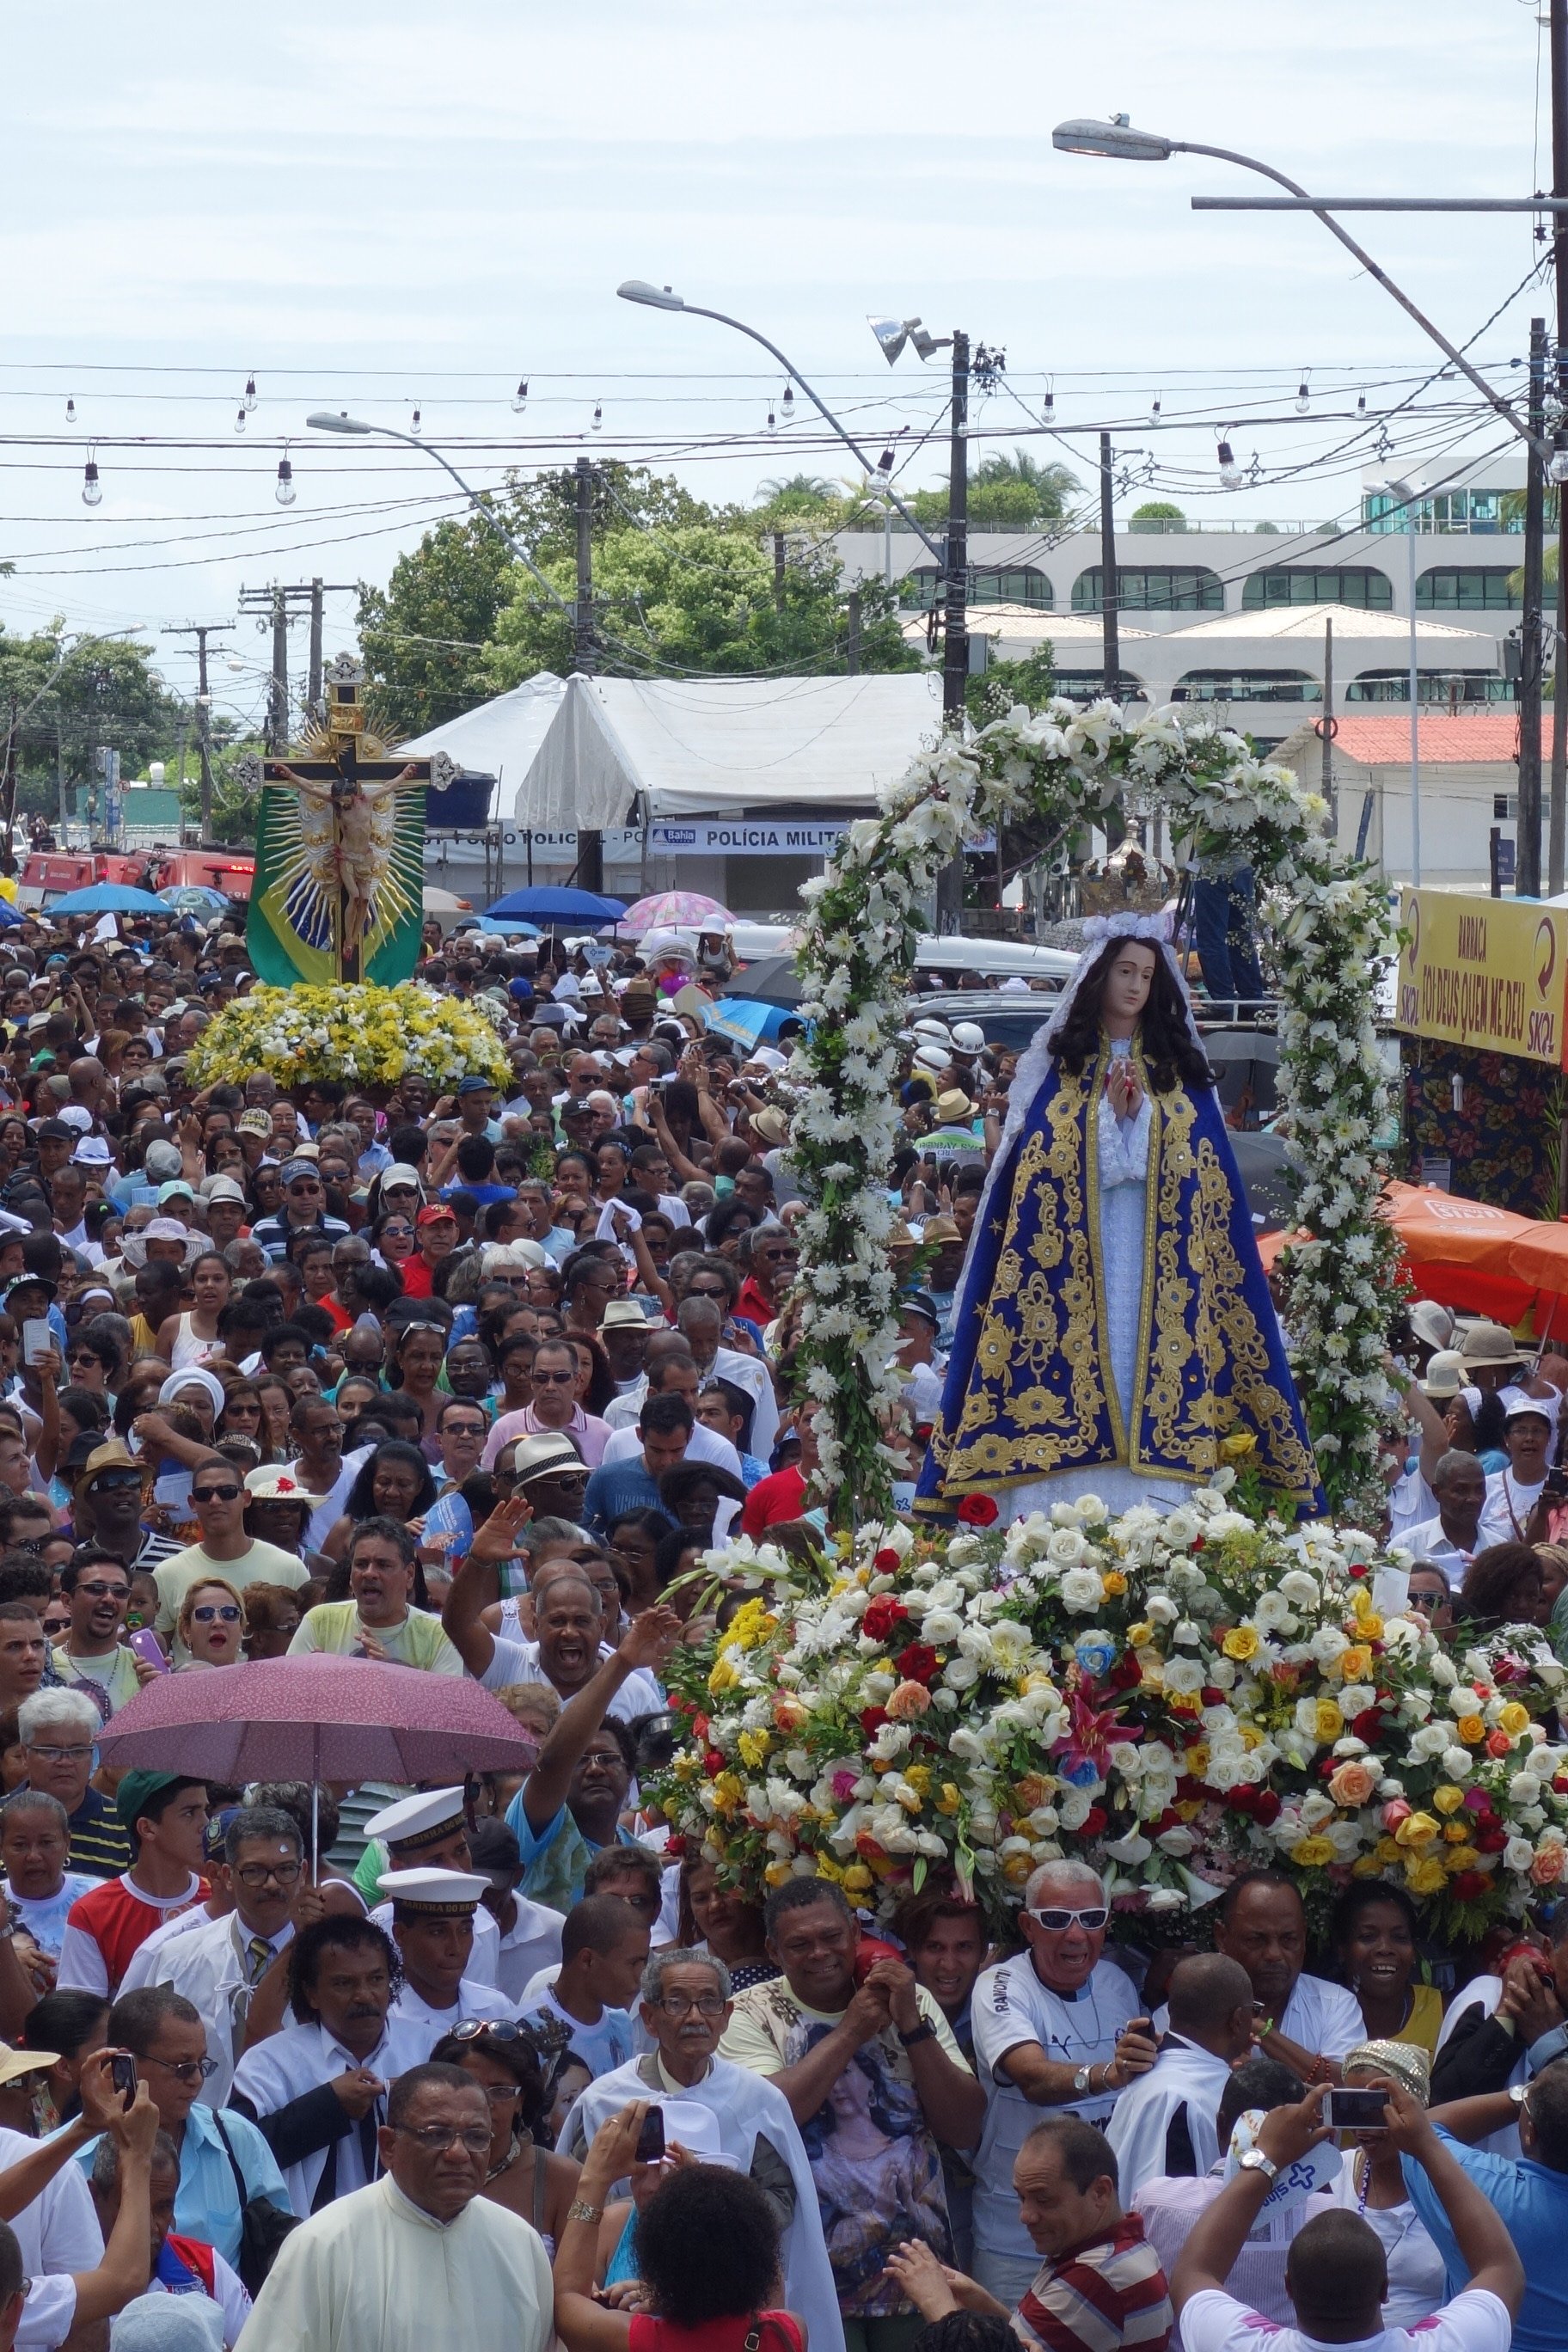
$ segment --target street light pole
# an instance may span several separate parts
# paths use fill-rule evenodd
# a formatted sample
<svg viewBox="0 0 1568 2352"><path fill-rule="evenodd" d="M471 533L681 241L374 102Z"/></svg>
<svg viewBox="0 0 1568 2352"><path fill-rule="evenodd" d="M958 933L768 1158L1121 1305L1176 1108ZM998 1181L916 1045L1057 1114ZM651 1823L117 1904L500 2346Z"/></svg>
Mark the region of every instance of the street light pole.
<svg viewBox="0 0 1568 2352"><path fill-rule="evenodd" d="M1419 743L1419 678L1416 604L1416 544L1417 511L1424 487L1417 481L1392 478L1368 486L1391 498L1404 508L1407 558L1408 638L1407 677L1410 734L1412 884L1418 888L1422 883L1421 791Z"/></svg>

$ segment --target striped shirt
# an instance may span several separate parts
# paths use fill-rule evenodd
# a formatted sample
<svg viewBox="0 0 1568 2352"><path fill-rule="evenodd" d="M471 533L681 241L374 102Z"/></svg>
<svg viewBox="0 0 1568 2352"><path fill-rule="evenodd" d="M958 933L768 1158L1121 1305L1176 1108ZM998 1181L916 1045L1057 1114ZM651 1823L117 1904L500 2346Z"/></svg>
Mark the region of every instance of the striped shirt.
<svg viewBox="0 0 1568 2352"><path fill-rule="evenodd" d="M1089 2242L1044 2264L1020 2303L1013 2326L1023 2345L1043 2347L1043 2352L1121 2352L1121 2347L1141 2347L1141 2352L1165 2352L1175 2325L1164 2273L1136 2214L1121 2216L1110 2237Z"/></svg>

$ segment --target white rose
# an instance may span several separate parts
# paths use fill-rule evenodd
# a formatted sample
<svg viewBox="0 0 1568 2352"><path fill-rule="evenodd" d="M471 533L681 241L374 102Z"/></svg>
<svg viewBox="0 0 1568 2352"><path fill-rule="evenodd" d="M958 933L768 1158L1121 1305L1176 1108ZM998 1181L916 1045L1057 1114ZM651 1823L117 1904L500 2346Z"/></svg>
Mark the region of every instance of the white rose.
<svg viewBox="0 0 1568 2352"><path fill-rule="evenodd" d="M1108 1507L1099 1496L1088 1495L1079 1499L1078 1509L1080 1523L1086 1526L1095 1527L1104 1524L1110 1517Z"/></svg>
<svg viewBox="0 0 1568 2352"><path fill-rule="evenodd" d="M942 1672L942 1681L951 1691L960 1691L972 1687L979 1679L980 1668L973 1658L961 1653L950 1659Z"/></svg>
<svg viewBox="0 0 1568 2352"><path fill-rule="evenodd" d="M1310 1643L1311 1654L1318 1664L1326 1666L1336 1662L1351 1645L1348 1638L1340 1627L1332 1625L1324 1625L1313 1635Z"/></svg>
<svg viewBox="0 0 1568 2352"><path fill-rule="evenodd" d="M1099 1571L1092 1569L1070 1569L1063 1578L1060 1586L1060 1596L1063 1605L1073 1613L1089 1613L1098 1610L1103 1598L1104 1591L1103 1580Z"/></svg>
<svg viewBox="0 0 1568 2352"><path fill-rule="evenodd" d="M1440 1652L1432 1656L1427 1664L1427 1670L1432 1683L1447 1687L1453 1687L1458 1680L1458 1670L1452 1660Z"/></svg>
<svg viewBox="0 0 1568 2352"><path fill-rule="evenodd" d="M957 1641L963 1629L961 1619L949 1609L936 1609L929 1612L921 1622L921 1639L929 1645L941 1648Z"/></svg>
<svg viewBox="0 0 1568 2352"><path fill-rule="evenodd" d="M1047 1548L1047 1557L1054 1567L1064 1570L1075 1569L1083 1559L1089 1548L1079 1528L1075 1526L1057 1528L1049 1538Z"/></svg>
<svg viewBox="0 0 1568 2352"><path fill-rule="evenodd" d="M1302 1609L1315 1606L1319 1599L1319 1587L1315 1579L1303 1570L1296 1569L1287 1571L1279 1580L1278 1591L1293 1609Z"/></svg>
<svg viewBox="0 0 1568 2352"><path fill-rule="evenodd" d="M1168 1661L1163 1669L1163 1683L1167 1691L1180 1695L1188 1695L1197 1692L1203 1687L1205 1678L1204 1668L1197 1661L1178 1658Z"/></svg>
<svg viewBox="0 0 1568 2352"><path fill-rule="evenodd" d="M1521 1769L1514 1774L1508 1784L1510 1802L1517 1806L1534 1805L1542 1794L1542 1782L1533 1771Z"/></svg>
<svg viewBox="0 0 1568 2352"><path fill-rule="evenodd" d="M1172 1624L1180 1613L1176 1605L1165 1593L1151 1592L1145 1601L1144 1613L1148 1621L1156 1626Z"/></svg>
<svg viewBox="0 0 1568 2352"><path fill-rule="evenodd" d="M1508 1841L1502 1858L1506 1869L1520 1874L1528 1874L1533 1859L1533 1849L1529 1840L1521 1838L1514 1838Z"/></svg>

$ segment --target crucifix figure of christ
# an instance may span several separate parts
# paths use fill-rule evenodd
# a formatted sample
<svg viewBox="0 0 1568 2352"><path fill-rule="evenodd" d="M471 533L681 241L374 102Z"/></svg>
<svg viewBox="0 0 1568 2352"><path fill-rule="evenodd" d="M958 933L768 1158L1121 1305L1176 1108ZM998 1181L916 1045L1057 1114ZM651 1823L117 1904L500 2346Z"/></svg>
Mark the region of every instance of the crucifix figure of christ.
<svg viewBox="0 0 1568 2352"><path fill-rule="evenodd" d="M258 866L247 937L270 968L262 977L395 984L410 976L417 952L423 883L424 791L447 784L458 770L446 754L403 759L366 727L363 672L357 661L343 656L328 671L326 712L310 741L299 753L247 760L244 780L263 795L258 831Z"/></svg>

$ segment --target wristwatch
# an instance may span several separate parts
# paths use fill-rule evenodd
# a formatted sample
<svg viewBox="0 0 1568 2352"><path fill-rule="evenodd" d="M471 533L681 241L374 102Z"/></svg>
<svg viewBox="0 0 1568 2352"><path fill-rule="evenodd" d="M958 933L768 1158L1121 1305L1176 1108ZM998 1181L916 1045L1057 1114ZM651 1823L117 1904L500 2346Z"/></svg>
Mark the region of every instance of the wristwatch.
<svg viewBox="0 0 1568 2352"><path fill-rule="evenodd" d="M927 2040L935 2038L935 2027L927 2020L922 2018L916 2028L905 2032L900 2030L900 2041L906 2051Z"/></svg>
<svg viewBox="0 0 1568 2352"><path fill-rule="evenodd" d="M1261 2149L1254 2147L1242 2154L1237 2160L1238 2169L1261 2174L1270 2185L1277 2179L1279 2168Z"/></svg>
<svg viewBox="0 0 1568 2352"><path fill-rule="evenodd" d="M1085 2063L1077 2069L1072 2079L1072 2086L1075 2094L1083 2094L1089 2089L1093 2070L1091 2064Z"/></svg>

